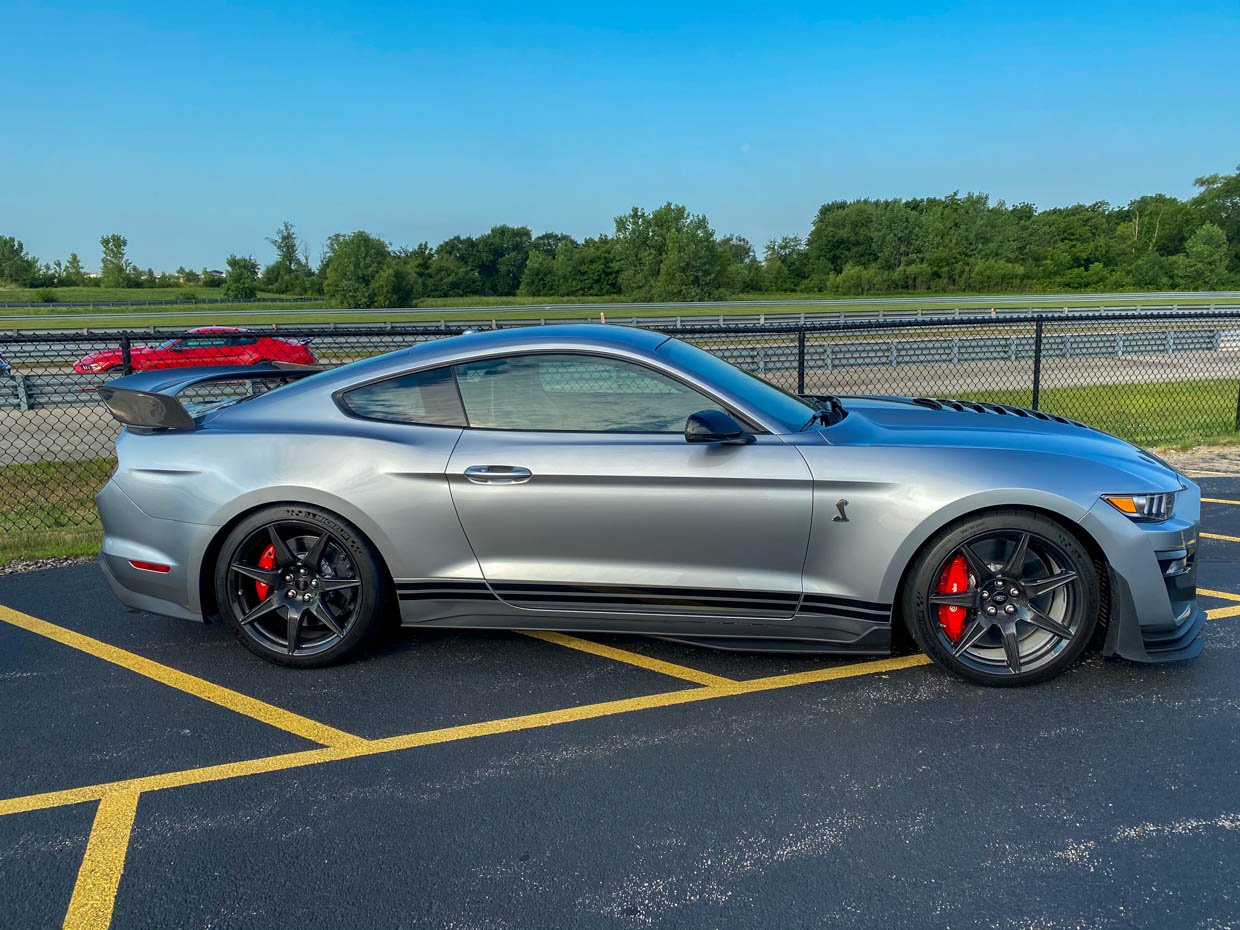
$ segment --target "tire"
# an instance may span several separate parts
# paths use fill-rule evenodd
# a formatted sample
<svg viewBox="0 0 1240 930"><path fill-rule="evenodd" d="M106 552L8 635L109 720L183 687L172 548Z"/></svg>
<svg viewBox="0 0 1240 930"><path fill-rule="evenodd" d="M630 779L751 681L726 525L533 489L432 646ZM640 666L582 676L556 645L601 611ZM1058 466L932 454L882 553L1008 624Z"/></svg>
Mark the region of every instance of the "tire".
<svg viewBox="0 0 1240 930"><path fill-rule="evenodd" d="M307 505L279 505L256 512L237 525L224 540L214 570L215 594L221 615L248 649L266 660L282 666L305 668L325 666L358 654L382 628L391 603L390 586L386 570L373 546L357 528L329 512Z"/></svg>
<svg viewBox="0 0 1240 930"><path fill-rule="evenodd" d="M967 680L988 686L1020 686L1046 681L1062 673L1080 657L1091 640L1100 616L1100 584L1094 562L1078 538L1059 523L1034 511L1000 510L969 518L943 529L919 552L906 579L902 601L904 618L919 647L939 666Z"/></svg>

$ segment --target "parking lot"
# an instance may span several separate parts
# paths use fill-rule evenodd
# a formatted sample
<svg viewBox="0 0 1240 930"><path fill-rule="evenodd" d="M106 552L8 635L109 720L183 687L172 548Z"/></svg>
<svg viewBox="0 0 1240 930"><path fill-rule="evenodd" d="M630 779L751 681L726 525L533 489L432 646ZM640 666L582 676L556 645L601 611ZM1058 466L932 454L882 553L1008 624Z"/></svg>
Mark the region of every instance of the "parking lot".
<svg viewBox="0 0 1240 930"><path fill-rule="evenodd" d="M197 625L127 611L116 602L93 564L0 578L0 727L6 748L0 774L0 927L138 928L955 927L1029 928L1240 928L1240 478L1207 476L1198 582L1212 619L1203 656L1182 666L1149 667L1091 657L1051 684L1011 691L973 687L939 672L916 653L878 660L731 654L636 638L401 630L361 662L313 672L276 668L247 653L221 624Z"/></svg>

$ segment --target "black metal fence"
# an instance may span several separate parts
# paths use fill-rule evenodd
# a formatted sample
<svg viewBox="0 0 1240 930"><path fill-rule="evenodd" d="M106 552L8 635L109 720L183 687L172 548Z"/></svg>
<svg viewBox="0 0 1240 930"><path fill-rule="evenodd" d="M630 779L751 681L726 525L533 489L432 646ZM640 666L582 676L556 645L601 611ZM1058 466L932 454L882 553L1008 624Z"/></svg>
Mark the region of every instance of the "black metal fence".
<svg viewBox="0 0 1240 930"><path fill-rule="evenodd" d="M778 385L800 393L885 394L993 401L1033 408L1077 419L1145 446L1193 443L1240 435L1240 314L1184 311L1175 314L1030 316L1016 318L860 321L803 324L658 326ZM113 444L119 427L97 400L96 387L124 373L154 367L255 363L262 360L309 362L333 366L462 332L450 327L334 326L314 329L272 327L244 332L200 332L0 334L0 463L0 558L81 548L98 534L93 498L115 466Z"/></svg>

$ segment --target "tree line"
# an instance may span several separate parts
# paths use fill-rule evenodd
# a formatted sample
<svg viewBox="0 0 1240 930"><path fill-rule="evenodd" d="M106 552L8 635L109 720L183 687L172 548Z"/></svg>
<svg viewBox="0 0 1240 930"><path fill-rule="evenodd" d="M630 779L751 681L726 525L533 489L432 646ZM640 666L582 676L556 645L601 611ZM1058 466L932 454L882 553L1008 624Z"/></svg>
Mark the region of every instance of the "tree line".
<svg viewBox="0 0 1240 930"><path fill-rule="evenodd" d="M1197 194L1185 200L1162 194L1144 195L1119 208L1100 202L1039 210L1026 203L1010 205L979 193L926 198L837 200L821 205L806 236L785 236L766 243L761 255L740 235L717 235L706 217L671 202L650 211L637 207L615 218L611 231L581 241L560 232L533 233L528 226L497 225L479 236L454 236L434 246L397 247L365 231L330 236L316 265L291 224L285 221L269 240L275 258L263 267L252 255L229 255L224 274L180 268L174 273L137 269L126 256L127 240L117 233L101 237L102 259L99 275L88 275L75 252L64 262L41 263L14 237L0 236L0 283L30 287L78 285L171 287L200 283L220 286L224 295L243 301L261 290L283 294L319 295L341 307L397 307L432 297L621 297L635 301L692 301L746 294L802 293L852 295L904 292L981 292L1218 289L1240 286L1240 165L1234 174L1213 174L1195 180Z"/></svg>

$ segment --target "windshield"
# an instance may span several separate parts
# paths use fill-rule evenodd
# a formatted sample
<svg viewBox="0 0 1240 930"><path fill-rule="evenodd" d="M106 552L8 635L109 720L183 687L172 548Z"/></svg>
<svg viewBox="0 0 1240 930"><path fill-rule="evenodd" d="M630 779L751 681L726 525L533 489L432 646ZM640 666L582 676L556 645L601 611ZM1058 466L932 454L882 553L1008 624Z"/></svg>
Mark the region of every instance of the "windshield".
<svg viewBox="0 0 1240 930"><path fill-rule="evenodd" d="M156 348L160 350L167 350L172 348L180 343L180 339L170 339L158 345Z"/></svg>
<svg viewBox="0 0 1240 930"><path fill-rule="evenodd" d="M774 420L789 432L797 432L817 410L816 406L779 387L741 369L697 347L672 338L658 349L659 353L675 364L695 373L724 392L744 400Z"/></svg>

